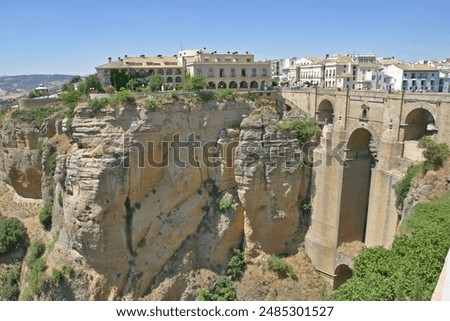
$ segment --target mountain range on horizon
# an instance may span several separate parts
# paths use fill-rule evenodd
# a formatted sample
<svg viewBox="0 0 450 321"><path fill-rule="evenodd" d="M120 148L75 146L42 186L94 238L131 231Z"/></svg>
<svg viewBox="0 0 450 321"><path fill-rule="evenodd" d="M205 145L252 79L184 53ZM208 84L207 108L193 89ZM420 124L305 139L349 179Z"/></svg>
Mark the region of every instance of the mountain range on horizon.
<svg viewBox="0 0 450 321"><path fill-rule="evenodd" d="M58 90L63 84L69 82L74 75L54 74L31 74L29 75L1 76L0 77L0 98L4 99L15 98L19 97L26 94L30 91L42 84L47 87L52 91Z"/></svg>

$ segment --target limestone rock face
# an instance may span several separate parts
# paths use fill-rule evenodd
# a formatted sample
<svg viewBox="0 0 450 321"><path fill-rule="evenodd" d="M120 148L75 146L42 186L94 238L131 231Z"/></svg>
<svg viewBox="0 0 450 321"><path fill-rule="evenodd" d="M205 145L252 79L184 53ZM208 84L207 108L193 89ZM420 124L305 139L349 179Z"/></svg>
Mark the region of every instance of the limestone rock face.
<svg viewBox="0 0 450 321"><path fill-rule="evenodd" d="M37 151L38 139L40 135L38 130L30 125L25 127L23 124L14 121L10 121L2 125L0 140L0 156L0 181L4 182L12 186L19 195L28 198L41 198L41 179L42 175L40 158Z"/></svg>
<svg viewBox="0 0 450 321"><path fill-rule="evenodd" d="M188 238L196 234L205 216L212 211L208 209L209 193L213 187L210 182L217 181L220 188L230 188L235 184L231 169L206 164L205 151L201 146L208 144L214 150L220 133L224 131L220 144L237 138L237 133L232 131L227 134L226 128L242 119L242 115L249 112L249 104L235 102L223 103L204 103L192 105L164 105L159 111L150 112L135 106L122 106L118 110L106 109L94 116L88 108L82 108L73 122L73 136L79 147L73 149L66 158L66 173L64 185L64 216L60 236L62 246L74 249L84 257L89 265L106 278L110 286L116 286L116 296L135 298L141 296L150 290L152 282ZM217 244L210 242L211 260L221 262L228 257L229 248L223 255L216 254L228 246L236 245L235 236L220 230L222 219L214 219L217 230ZM220 151L216 151L216 158L223 158ZM190 149L189 144L194 145L199 147Z"/></svg>
<svg viewBox="0 0 450 321"><path fill-rule="evenodd" d="M6 196L1 199L0 209L4 214L25 219L30 241L41 240L55 248L46 257L47 271L72 266L76 272L71 278L41 294L37 299L66 300L109 300L142 298L156 300L195 300L200 289L210 287L216 275L225 273L232 249L243 245L249 258L257 260L262 253L296 253L302 240L304 219L299 210L299 204L308 195L310 171L300 163L300 148L295 134L279 130L276 125L281 115L272 109L260 112L261 102L270 101L264 98L252 102L242 99L230 102L215 101L191 103L176 101L164 103L151 110L144 108L139 102L107 107L94 113L86 104L77 106L71 128L62 113L47 120L39 131L31 127L11 126L1 131L0 166L0 187L17 202L26 205L16 208L34 208L28 213L16 214L14 206L7 206ZM51 230L44 230L38 219L39 209L53 197ZM38 140L46 144L39 153Z"/></svg>
<svg viewBox="0 0 450 321"><path fill-rule="evenodd" d="M300 200L307 196L309 180L309 170L301 165L300 148L295 134L278 130L274 123L278 118L261 115L246 118L242 123L236 160L235 172L238 185L238 194L244 211L245 221L245 240L246 250L250 255L255 256L261 251L272 254L295 253L298 247L295 241L301 218L299 210Z"/></svg>

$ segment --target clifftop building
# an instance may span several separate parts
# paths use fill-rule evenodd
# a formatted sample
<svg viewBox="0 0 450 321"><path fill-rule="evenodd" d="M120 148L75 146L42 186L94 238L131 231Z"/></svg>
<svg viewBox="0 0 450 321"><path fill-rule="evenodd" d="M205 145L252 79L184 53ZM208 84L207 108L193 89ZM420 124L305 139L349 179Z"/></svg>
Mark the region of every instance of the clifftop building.
<svg viewBox="0 0 450 321"><path fill-rule="evenodd" d="M209 89L224 89L228 88L235 89L245 89L249 88L256 89L266 89L271 83L271 64L269 61L265 62L254 61L254 55L247 52L244 55L237 52L229 52L225 54L219 54L216 52L206 53L201 50L188 50L178 52L178 62L184 66L187 73L194 76L198 76L203 75L207 81Z"/></svg>
<svg viewBox="0 0 450 321"><path fill-rule="evenodd" d="M108 63L96 67L97 74L103 86L110 86L113 84L115 75L113 71L120 71L125 72L131 77L143 83L145 82L145 78L154 75L160 75L163 77L166 84L180 84L184 81L182 76L184 70L183 66L179 64L176 57L164 57L160 56L156 57L146 57L144 54L139 57L129 57L126 55L122 58L120 57L115 61L108 57Z"/></svg>
<svg viewBox="0 0 450 321"><path fill-rule="evenodd" d="M146 78L153 75L159 75L163 77L165 84L174 86L182 84L184 72L188 73L193 76L204 76L209 88L212 89L245 89L249 88L256 89L266 89L271 83L270 62L259 62L254 60L254 55L249 53L241 54L236 52L223 54L216 54L218 52L206 53L201 50L187 50L179 52L177 56L171 57L146 57L144 54L139 57L120 57L114 62L110 57L107 63L96 67L97 74L99 77L103 86L112 86L115 82L114 77L118 77L118 73L122 73L142 83L146 83Z"/></svg>

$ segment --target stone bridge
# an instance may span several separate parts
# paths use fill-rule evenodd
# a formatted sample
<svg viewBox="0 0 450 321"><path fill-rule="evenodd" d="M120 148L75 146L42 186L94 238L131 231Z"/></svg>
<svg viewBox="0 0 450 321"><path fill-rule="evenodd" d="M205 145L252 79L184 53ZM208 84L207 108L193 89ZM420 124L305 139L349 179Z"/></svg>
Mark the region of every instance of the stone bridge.
<svg viewBox="0 0 450 321"><path fill-rule="evenodd" d="M283 90L282 95L288 108L299 109L318 121L322 131L319 145L314 151L314 162L321 164L314 167L315 187L312 193L312 211L311 225L306 237L305 244L306 250L317 270L331 282L336 288L351 275L352 261L344 249L361 241L367 247L380 246L389 247L393 241L401 215L396 206L395 183L401 179L409 165L422 160L422 152L417 146L418 140L424 135L430 135L438 142L450 143L450 95L434 93L418 93L366 91L309 88L298 90Z"/></svg>

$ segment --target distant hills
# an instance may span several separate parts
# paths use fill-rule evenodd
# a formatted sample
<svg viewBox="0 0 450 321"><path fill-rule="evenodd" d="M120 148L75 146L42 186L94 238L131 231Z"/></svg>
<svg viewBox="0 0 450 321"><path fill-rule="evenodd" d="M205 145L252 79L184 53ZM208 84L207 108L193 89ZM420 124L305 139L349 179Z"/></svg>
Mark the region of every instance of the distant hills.
<svg viewBox="0 0 450 321"><path fill-rule="evenodd" d="M50 91L54 91L60 89L61 85L70 81L73 75L67 75L57 74L53 75L37 74L34 75L3 76L0 76L0 99L16 98L27 93L42 84L49 88Z"/></svg>

